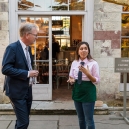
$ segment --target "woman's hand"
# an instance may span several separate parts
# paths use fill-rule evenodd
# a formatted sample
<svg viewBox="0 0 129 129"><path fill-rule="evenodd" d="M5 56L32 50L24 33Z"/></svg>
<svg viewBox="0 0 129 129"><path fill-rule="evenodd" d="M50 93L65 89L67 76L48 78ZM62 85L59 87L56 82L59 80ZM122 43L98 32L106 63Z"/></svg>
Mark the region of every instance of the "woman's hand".
<svg viewBox="0 0 129 129"><path fill-rule="evenodd" d="M79 65L79 71L83 72L85 75L89 75L90 73L88 65L87 65L86 69L85 67L81 65L80 67Z"/></svg>
<svg viewBox="0 0 129 129"><path fill-rule="evenodd" d="M88 65L87 65L86 69L84 66L79 66L79 70L85 74L92 82L96 82L96 78L91 75Z"/></svg>
<svg viewBox="0 0 129 129"><path fill-rule="evenodd" d="M66 81L69 82L72 86L74 84L75 80L74 78L69 76L69 79Z"/></svg>

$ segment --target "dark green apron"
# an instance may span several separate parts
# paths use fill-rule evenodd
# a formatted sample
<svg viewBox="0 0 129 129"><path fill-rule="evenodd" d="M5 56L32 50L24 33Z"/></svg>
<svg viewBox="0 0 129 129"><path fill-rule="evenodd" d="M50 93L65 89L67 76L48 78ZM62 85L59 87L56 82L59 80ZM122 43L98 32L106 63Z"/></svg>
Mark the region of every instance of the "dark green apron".
<svg viewBox="0 0 129 129"><path fill-rule="evenodd" d="M77 83L77 81L76 79L72 93L72 99L78 102L92 102L96 101L96 86L90 81L82 81L82 83L80 84Z"/></svg>

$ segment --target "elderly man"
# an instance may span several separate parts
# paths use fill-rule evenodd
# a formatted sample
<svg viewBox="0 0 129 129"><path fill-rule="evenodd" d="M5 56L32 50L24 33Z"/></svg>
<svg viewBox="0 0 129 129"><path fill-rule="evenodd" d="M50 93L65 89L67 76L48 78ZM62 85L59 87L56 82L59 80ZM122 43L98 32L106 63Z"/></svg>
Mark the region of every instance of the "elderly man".
<svg viewBox="0 0 129 129"><path fill-rule="evenodd" d="M25 23L21 25L19 30L20 34L20 40L17 41L8 45L6 49L3 57L2 66L2 73L7 76L5 76L5 80L4 87L5 93L9 98L14 109L14 111L16 115L17 121L16 119L15 129L27 129L27 128L29 124L29 117L32 101L32 86L34 82L34 77L37 77L39 72L36 70L32 70L33 60L30 47L28 46L33 44L37 38L37 34L39 29L37 25L35 24L29 23Z"/></svg>

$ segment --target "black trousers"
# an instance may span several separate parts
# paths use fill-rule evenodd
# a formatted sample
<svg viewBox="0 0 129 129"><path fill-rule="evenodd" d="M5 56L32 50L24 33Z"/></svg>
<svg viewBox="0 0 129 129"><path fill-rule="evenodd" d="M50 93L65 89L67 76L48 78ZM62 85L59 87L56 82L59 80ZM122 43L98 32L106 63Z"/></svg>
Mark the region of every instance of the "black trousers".
<svg viewBox="0 0 129 129"><path fill-rule="evenodd" d="M15 129L27 129L29 124L29 119L30 111L32 103L32 86L29 86L28 89L28 91L24 99L16 99L10 98L11 103L14 109L15 115L16 113L16 118L17 118L16 120Z"/></svg>

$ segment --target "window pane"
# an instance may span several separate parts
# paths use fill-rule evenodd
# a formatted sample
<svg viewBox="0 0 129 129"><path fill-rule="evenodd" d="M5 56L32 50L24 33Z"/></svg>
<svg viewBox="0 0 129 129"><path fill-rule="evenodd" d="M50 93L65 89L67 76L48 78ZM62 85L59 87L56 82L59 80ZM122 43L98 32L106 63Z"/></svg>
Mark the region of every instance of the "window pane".
<svg viewBox="0 0 129 129"><path fill-rule="evenodd" d="M69 0L69 10L85 10L85 0Z"/></svg>
<svg viewBox="0 0 129 129"><path fill-rule="evenodd" d="M36 77L36 82L39 84L49 84L49 62L39 62L37 61L35 65L37 70L39 71L39 74L37 78Z"/></svg>
<svg viewBox="0 0 129 129"><path fill-rule="evenodd" d="M34 23L35 21L34 22L34 17L21 17L21 23L29 22Z"/></svg>
<svg viewBox="0 0 129 129"><path fill-rule="evenodd" d="M121 57L124 58L125 57L129 57L129 35L127 35L127 31L125 31L127 36L127 38L121 38ZM123 83L123 73L121 73L121 83ZM127 83L129 83L129 73L127 73ZM122 32L123 34L123 31Z"/></svg>
<svg viewBox="0 0 129 129"><path fill-rule="evenodd" d="M48 38L47 37L43 38L39 37L36 41L36 60L48 60L49 56L49 54L48 51L49 53L48 49L49 45L48 42Z"/></svg>
<svg viewBox="0 0 129 129"><path fill-rule="evenodd" d="M122 24L121 22L122 30L121 35L124 36L129 36L129 14L122 14Z"/></svg>
<svg viewBox="0 0 129 129"><path fill-rule="evenodd" d="M59 10L68 10L68 6L69 6L69 10L85 10L85 0L69 0L69 2L68 4L68 0L17 0L18 10L26 10L41 11L51 11L56 10L54 11ZM123 7L123 9L128 10L125 8L129 8L127 7Z"/></svg>
<svg viewBox="0 0 129 129"><path fill-rule="evenodd" d="M123 6L123 12L129 12L129 6Z"/></svg>
<svg viewBox="0 0 129 129"><path fill-rule="evenodd" d="M18 0L18 10L33 10L34 8L34 0Z"/></svg>
<svg viewBox="0 0 129 129"><path fill-rule="evenodd" d="M34 0L35 7L34 11L51 11L51 0Z"/></svg>
<svg viewBox="0 0 129 129"><path fill-rule="evenodd" d="M51 11L51 0L18 0L18 10L26 10L41 11Z"/></svg>
<svg viewBox="0 0 129 129"><path fill-rule="evenodd" d="M68 0L52 0L52 10L68 10Z"/></svg>
<svg viewBox="0 0 129 129"><path fill-rule="evenodd" d="M38 17L38 19L37 17L35 22L39 27L39 31L38 36L48 36L49 28L49 18L43 17Z"/></svg>

